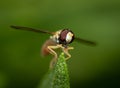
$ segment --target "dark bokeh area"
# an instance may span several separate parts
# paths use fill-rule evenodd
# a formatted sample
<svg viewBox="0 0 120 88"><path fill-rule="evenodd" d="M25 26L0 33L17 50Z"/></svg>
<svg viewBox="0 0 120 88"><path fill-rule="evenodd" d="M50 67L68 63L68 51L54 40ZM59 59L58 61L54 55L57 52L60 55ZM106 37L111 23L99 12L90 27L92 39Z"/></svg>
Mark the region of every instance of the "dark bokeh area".
<svg viewBox="0 0 120 88"><path fill-rule="evenodd" d="M73 46L75 49L70 51L72 57L67 62L70 75L70 80L71 88L120 88L120 0L110 0L112 1L104 0L59 0L61 1L53 0L18 0L20 1L14 0L1 0L0 3L0 88L37 88L40 82L44 75L48 70L50 61L52 57L51 55L43 58L40 54L40 49L42 45L50 36L46 34L41 34L23 31L14 30L9 27L11 25L15 25L31 27L35 28L46 29L49 31L56 31L60 29L69 28L75 33L75 36L97 42L97 46L92 47L92 46L82 44L79 42L74 42L69 46Z"/></svg>

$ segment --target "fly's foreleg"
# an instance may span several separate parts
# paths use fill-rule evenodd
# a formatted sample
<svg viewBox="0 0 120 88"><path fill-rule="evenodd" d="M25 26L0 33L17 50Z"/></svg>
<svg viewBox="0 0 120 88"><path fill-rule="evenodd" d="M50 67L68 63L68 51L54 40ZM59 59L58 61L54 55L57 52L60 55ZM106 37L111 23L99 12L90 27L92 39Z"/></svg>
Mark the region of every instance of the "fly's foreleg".
<svg viewBox="0 0 120 88"><path fill-rule="evenodd" d="M69 60L67 59L71 58L71 56L68 51L75 48L71 47L66 47L68 48L63 48L63 51L67 56L65 60Z"/></svg>
<svg viewBox="0 0 120 88"><path fill-rule="evenodd" d="M49 53L53 55L55 57L51 60L50 65L50 69L52 69L57 61L58 55L57 57L57 53L53 50L59 48L62 46L58 45L56 46L49 46L47 47L49 51Z"/></svg>

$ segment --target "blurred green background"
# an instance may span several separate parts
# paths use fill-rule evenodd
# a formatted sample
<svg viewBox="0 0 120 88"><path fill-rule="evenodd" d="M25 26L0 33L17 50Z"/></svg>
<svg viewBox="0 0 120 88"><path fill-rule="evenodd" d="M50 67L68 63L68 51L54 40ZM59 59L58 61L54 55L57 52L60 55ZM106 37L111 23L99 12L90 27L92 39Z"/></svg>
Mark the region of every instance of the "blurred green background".
<svg viewBox="0 0 120 88"><path fill-rule="evenodd" d="M43 34L39 34L30 32L14 30L9 27L11 25L15 25L31 27L35 28L46 29L50 31L56 31L60 29L66 28L70 28L76 35L76 36L90 40L96 41L99 44L95 47L87 46L83 44L75 42L71 44L75 49L70 51L72 58L67 61L68 67L70 74L70 78L71 88L120 88L120 0L110 0L112 1L104 0L59 0L61 1L53 0L5 0L1 0L0 3L0 88L37 88L41 80L46 72L48 71L49 63L52 57L51 55L43 58L40 54L40 49L45 40L49 38L49 35Z"/></svg>

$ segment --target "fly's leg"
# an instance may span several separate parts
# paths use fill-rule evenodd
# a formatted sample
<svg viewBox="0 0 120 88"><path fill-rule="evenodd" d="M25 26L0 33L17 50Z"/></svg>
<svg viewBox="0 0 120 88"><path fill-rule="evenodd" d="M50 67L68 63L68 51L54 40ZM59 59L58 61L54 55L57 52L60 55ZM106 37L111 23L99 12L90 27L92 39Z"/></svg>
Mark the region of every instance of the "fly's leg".
<svg viewBox="0 0 120 88"><path fill-rule="evenodd" d="M58 46L49 46L47 47L49 51L49 53L53 55L55 57L51 60L50 65L50 69L52 69L54 65L57 61L58 55L57 57L57 53L52 49L56 49L61 47L61 45L56 45Z"/></svg>
<svg viewBox="0 0 120 88"><path fill-rule="evenodd" d="M63 51L67 56L65 60L68 60L71 56L68 51L68 50L75 49L72 47L66 47L68 48L63 48Z"/></svg>

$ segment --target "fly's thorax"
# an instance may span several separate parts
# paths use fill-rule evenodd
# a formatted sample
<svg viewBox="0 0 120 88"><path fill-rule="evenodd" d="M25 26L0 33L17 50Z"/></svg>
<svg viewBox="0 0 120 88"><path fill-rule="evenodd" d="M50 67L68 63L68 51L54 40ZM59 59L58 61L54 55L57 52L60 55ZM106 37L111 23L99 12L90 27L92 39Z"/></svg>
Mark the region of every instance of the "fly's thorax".
<svg viewBox="0 0 120 88"><path fill-rule="evenodd" d="M60 30L56 32L55 33L52 37L51 35L50 37L55 43L59 44L59 40L60 34L62 30Z"/></svg>

